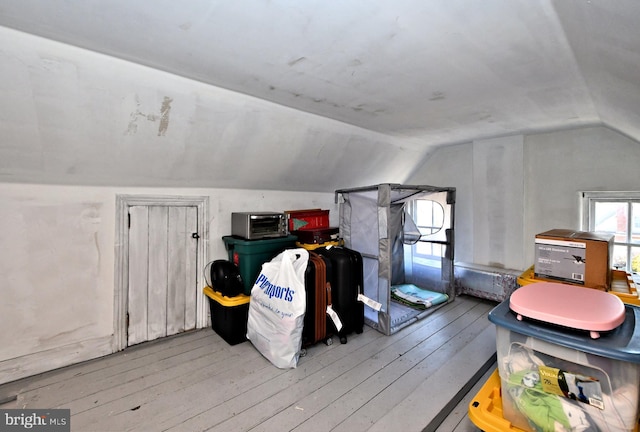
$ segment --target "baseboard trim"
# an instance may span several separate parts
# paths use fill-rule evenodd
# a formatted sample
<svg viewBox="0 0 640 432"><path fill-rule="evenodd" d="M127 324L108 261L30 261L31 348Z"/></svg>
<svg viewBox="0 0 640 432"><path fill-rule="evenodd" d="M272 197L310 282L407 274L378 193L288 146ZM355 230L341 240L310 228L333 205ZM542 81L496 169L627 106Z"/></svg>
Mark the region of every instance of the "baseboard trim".
<svg viewBox="0 0 640 432"><path fill-rule="evenodd" d="M0 385L49 371L113 353L113 336L96 338L22 356L11 359L0 361Z"/></svg>

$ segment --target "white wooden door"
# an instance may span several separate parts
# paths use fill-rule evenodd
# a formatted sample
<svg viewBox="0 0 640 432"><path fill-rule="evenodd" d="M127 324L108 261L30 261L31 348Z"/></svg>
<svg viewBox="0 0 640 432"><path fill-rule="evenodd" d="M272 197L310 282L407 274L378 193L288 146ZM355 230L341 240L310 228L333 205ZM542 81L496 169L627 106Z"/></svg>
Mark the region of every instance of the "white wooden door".
<svg viewBox="0 0 640 432"><path fill-rule="evenodd" d="M197 208L192 206L129 206L129 215L128 320L127 346L194 329L196 325L197 264Z"/></svg>

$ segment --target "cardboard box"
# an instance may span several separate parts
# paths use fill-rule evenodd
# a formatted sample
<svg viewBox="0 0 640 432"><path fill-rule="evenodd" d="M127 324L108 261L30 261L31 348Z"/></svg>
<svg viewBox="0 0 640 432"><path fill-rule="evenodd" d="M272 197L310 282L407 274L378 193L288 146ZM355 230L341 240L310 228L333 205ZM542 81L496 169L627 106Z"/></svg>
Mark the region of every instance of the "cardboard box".
<svg viewBox="0 0 640 432"><path fill-rule="evenodd" d="M613 251L614 234L575 231L566 229L555 229L535 235L535 253L534 278L578 285L607 291L611 285L611 273L610 262Z"/></svg>

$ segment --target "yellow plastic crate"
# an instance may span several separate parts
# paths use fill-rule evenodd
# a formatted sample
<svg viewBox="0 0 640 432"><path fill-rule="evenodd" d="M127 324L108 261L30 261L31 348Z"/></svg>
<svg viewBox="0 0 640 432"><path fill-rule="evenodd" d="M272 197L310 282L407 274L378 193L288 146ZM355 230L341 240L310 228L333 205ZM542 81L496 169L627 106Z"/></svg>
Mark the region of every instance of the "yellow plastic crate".
<svg viewBox="0 0 640 432"><path fill-rule="evenodd" d="M502 409L501 386L501 382L498 370L497 368L487 380L478 393L471 401L468 408L468 414L471 421L484 432L502 432L506 431L523 432L523 430L512 425L508 420L504 419Z"/></svg>
<svg viewBox="0 0 640 432"><path fill-rule="evenodd" d="M207 286L202 290L209 301L212 329L228 343L232 346L246 341L247 323L250 299L249 295L242 294L232 297L227 297Z"/></svg>
<svg viewBox="0 0 640 432"><path fill-rule="evenodd" d="M504 419L502 409L501 382L498 369L496 369L487 380L480 390L468 405L468 415L473 424L485 432L505 432L509 431L516 432L527 432L522 429L512 425L508 420ZM634 432L639 432L639 425L635 425Z"/></svg>
<svg viewBox="0 0 640 432"><path fill-rule="evenodd" d="M623 303L640 306L640 300L637 288L630 274L624 271L616 270L612 270L612 284L611 288L608 292L617 296L623 301ZM521 287L529 284L543 281L534 277L534 266L531 266L517 278L517 282Z"/></svg>
<svg viewBox="0 0 640 432"><path fill-rule="evenodd" d="M640 300L636 286L634 281L630 274L624 271L612 270L612 284L609 292L619 297L624 303L636 305L640 305Z"/></svg>
<svg viewBox="0 0 640 432"><path fill-rule="evenodd" d="M308 243L304 243L296 242L296 246L299 247L304 248L308 250L314 250L323 247L334 246L338 246L342 245L342 241L340 240L336 240L334 241L330 241L322 243L312 243L314 244Z"/></svg>
<svg viewBox="0 0 640 432"><path fill-rule="evenodd" d="M539 282L541 280L537 280L534 276L534 266L531 266L526 270L517 278L517 282L520 286L524 286L532 283Z"/></svg>

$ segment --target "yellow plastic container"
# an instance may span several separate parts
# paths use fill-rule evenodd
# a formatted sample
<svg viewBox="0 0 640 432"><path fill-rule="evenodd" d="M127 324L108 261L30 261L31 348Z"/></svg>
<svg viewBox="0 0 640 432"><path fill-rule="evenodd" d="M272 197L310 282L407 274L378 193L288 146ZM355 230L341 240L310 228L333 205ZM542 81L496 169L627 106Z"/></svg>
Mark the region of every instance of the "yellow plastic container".
<svg viewBox="0 0 640 432"><path fill-rule="evenodd" d="M296 246L299 247L309 250L314 250L318 248L330 246L340 246L341 244L341 240L337 240L335 241L331 241L318 244L316 243L310 244L312 243L304 243L296 242Z"/></svg>
<svg viewBox="0 0 640 432"><path fill-rule="evenodd" d="M534 266L532 266L526 270L517 278L517 282L520 286L524 286L532 283L539 282L541 281L534 278Z"/></svg>
<svg viewBox="0 0 640 432"><path fill-rule="evenodd" d="M250 300L250 296L243 294L232 297L227 297L207 286L202 290L209 300L212 329L228 343L234 345L246 341L247 324L249 307Z"/></svg>
<svg viewBox="0 0 640 432"><path fill-rule="evenodd" d="M504 419L502 409L501 386L501 382L498 370L497 368L487 380L478 393L471 401L468 408L468 414L471 421L484 432L496 432L511 431L524 432L523 430L512 425L508 420Z"/></svg>
<svg viewBox="0 0 640 432"><path fill-rule="evenodd" d="M470 401L468 409L468 415L473 424L485 432L504 432L508 431L517 432L527 432L513 425L503 417L501 390L501 382L498 369L496 369L487 380L475 397ZM633 432L638 432L640 425L636 425Z"/></svg>
<svg viewBox="0 0 640 432"><path fill-rule="evenodd" d="M616 270L611 270L612 274L612 284L610 289L608 292L617 296L623 301L623 303L640 306L640 298L635 284L630 274L624 271ZM542 282L542 280L534 278L534 266L531 266L517 278L517 282L521 287L532 283Z"/></svg>
<svg viewBox="0 0 640 432"><path fill-rule="evenodd" d="M630 274L624 271L612 270L612 281L611 288L609 292L617 296L625 303L640 306L640 300L636 286L634 281Z"/></svg>

